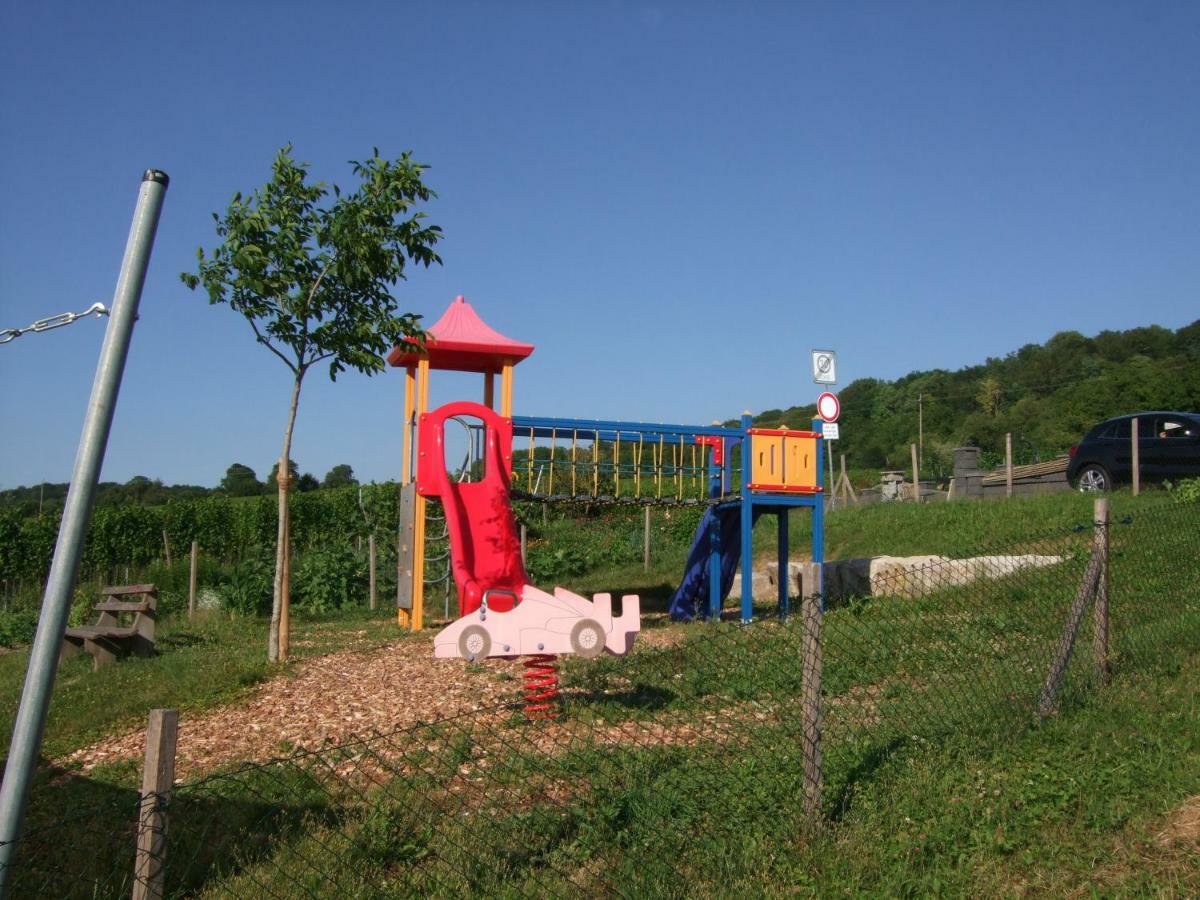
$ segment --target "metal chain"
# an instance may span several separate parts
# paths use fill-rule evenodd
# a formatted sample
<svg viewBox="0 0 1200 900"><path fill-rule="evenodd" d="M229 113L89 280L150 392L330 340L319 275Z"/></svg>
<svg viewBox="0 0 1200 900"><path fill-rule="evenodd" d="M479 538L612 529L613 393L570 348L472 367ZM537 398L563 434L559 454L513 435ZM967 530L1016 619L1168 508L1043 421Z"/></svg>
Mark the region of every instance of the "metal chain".
<svg viewBox="0 0 1200 900"><path fill-rule="evenodd" d="M8 343L23 334L31 332L41 332L71 324L80 319L93 316L97 317L109 314L109 310L101 303L97 302L87 309L81 312L67 312L41 319L24 328L0 330L0 344Z"/></svg>

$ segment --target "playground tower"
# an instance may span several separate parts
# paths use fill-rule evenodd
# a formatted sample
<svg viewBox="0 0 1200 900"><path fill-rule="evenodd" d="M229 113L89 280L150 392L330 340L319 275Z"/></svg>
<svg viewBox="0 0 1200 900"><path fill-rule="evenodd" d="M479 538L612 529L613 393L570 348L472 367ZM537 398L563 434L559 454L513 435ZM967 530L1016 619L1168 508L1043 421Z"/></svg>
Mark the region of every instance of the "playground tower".
<svg viewBox="0 0 1200 900"><path fill-rule="evenodd" d="M500 376L499 415L508 419L512 414L513 368L534 351L534 345L516 341L496 331L485 323L464 296L459 295L449 306L438 321L426 330L428 336L423 351L413 338L396 347L388 356L389 365L406 370L401 471L401 513L400 557L398 563L398 619L401 626L419 630L423 628L426 499L415 492L416 458L416 427L420 417L429 411L429 382L431 370L481 373L484 377L483 404L490 409L496 409L496 375Z"/></svg>

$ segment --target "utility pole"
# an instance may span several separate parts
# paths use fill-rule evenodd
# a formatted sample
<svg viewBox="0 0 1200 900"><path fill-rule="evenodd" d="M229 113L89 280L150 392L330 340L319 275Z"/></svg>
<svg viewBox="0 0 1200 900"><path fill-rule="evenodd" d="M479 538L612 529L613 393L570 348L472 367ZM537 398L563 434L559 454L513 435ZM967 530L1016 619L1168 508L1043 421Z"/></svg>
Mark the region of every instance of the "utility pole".
<svg viewBox="0 0 1200 900"><path fill-rule="evenodd" d="M919 463L923 469L923 393L919 393L918 398L919 421L918 425L919 429L919 437L918 441L919 455Z"/></svg>

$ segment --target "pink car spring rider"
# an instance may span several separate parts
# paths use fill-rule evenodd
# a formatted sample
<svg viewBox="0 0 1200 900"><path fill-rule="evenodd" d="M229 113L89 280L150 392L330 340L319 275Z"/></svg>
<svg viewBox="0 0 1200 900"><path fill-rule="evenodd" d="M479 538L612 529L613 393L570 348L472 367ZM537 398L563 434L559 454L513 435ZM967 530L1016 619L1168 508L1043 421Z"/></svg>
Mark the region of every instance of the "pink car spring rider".
<svg viewBox="0 0 1200 900"><path fill-rule="evenodd" d="M526 713L553 716L551 701L557 694L553 656L571 652L592 659L606 650L619 656L628 653L640 628L640 602L636 594L623 596L620 616L613 617L611 594L597 594L592 602L560 587L551 595L530 584L523 563L518 533L509 498L512 458L512 422L485 406L460 400L419 417L416 489L422 496L441 498L450 542L451 565L463 616L434 636L435 657L460 657L474 662L489 657L535 656L526 663ZM456 416L477 419L484 423L483 474L478 482L456 482L448 474L445 463L445 424Z"/></svg>

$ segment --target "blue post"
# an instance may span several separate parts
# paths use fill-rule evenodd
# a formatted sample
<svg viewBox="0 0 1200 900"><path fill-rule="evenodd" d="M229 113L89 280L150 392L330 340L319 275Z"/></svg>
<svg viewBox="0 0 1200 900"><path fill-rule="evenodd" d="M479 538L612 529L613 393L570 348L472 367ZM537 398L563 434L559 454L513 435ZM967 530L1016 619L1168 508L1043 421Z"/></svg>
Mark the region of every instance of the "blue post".
<svg viewBox="0 0 1200 900"><path fill-rule="evenodd" d="M714 513L708 526L709 549L709 620L717 623L720 618L722 596L721 595L721 536L720 517Z"/></svg>
<svg viewBox="0 0 1200 900"><path fill-rule="evenodd" d="M741 425L743 433L741 504L741 521L740 526L741 546L742 598L742 623L747 624L751 621L753 612L752 529L753 527L753 500L749 485L751 481L752 463L751 457L752 441L748 431L753 423L749 413L744 413L741 418Z"/></svg>
<svg viewBox="0 0 1200 900"><path fill-rule="evenodd" d="M819 595L819 608L824 612L824 520L825 500L823 492L814 495L812 555L815 571L819 573L815 593ZM826 446L823 437L818 437L816 457L817 463L817 486L823 488L824 484L823 474L825 466L824 455ZM819 434L822 433L823 421L815 418L811 429Z"/></svg>

